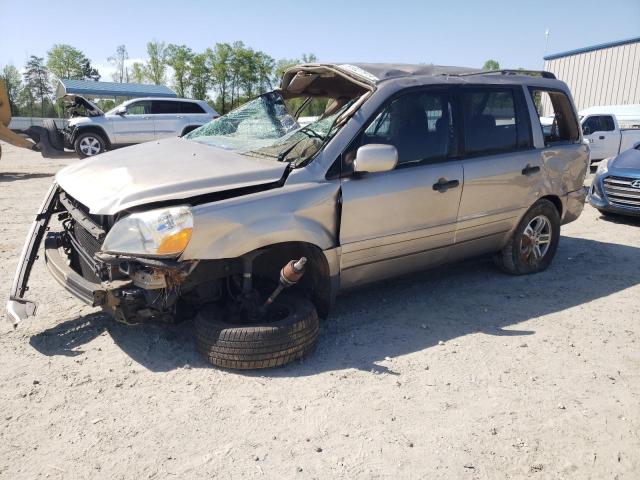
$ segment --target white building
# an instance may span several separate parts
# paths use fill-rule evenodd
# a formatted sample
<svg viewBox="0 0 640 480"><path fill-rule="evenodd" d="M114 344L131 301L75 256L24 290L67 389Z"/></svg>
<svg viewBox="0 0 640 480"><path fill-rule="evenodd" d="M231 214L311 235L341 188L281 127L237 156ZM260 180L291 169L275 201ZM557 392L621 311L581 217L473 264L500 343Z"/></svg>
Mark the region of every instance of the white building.
<svg viewBox="0 0 640 480"><path fill-rule="evenodd" d="M545 63L544 69L555 74L557 78L567 83L571 89L578 111L592 106L611 105L640 104L640 37L636 37L550 55L544 57Z"/></svg>

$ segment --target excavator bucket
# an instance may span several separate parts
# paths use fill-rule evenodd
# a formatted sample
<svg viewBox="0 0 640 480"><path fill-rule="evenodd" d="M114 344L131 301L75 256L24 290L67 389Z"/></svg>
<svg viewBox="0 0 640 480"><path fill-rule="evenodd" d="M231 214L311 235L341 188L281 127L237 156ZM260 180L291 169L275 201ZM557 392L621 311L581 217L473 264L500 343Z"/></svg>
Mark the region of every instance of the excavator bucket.
<svg viewBox="0 0 640 480"><path fill-rule="evenodd" d="M44 157L53 158L61 156L64 152L53 148L49 140L47 132L43 127L31 127L31 132L27 131L28 138L15 132L8 128L12 118L8 92L4 80L0 79L0 140L19 147L39 151ZM2 150L0 145L0 158L2 155Z"/></svg>

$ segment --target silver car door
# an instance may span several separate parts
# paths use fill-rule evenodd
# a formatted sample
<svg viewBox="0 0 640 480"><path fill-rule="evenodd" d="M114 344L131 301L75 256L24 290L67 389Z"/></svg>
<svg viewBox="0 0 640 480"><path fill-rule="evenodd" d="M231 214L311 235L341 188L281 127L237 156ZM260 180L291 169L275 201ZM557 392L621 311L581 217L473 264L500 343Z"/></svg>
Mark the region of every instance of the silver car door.
<svg viewBox="0 0 640 480"><path fill-rule="evenodd" d="M155 124L155 138L160 138L180 135L183 129L186 125L185 115L181 113L180 102L176 101L162 100L152 100L152 112Z"/></svg>
<svg viewBox="0 0 640 480"><path fill-rule="evenodd" d="M451 158L453 135L451 108L448 88L408 93L393 99L368 125L343 155L343 168L348 170L359 146L367 144L392 144L398 149L398 164L393 171L349 176L343 180L340 234L341 254L341 284L344 288L424 268L444 261L453 242L457 215L463 184L463 173L460 161Z"/></svg>
<svg viewBox="0 0 640 480"><path fill-rule="evenodd" d="M151 115L151 101L144 100L135 102L128 105L125 113L121 115L115 115L111 121L114 138L117 144L132 144L145 142L154 139L155 131L154 121Z"/></svg>
<svg viewBox="0 0 640 480"><path fill-rule="evenodd" d="M522 87L471 86L459 89L458 94L463 118L464 156L462 163L464 171L464 185L458 217L458 226L451 258L455 259L497 250L501 247L510 232L522 215L536 200L537 187L542 177L542 161L540 151L532 149L529 121L529 112Z"/></svg>

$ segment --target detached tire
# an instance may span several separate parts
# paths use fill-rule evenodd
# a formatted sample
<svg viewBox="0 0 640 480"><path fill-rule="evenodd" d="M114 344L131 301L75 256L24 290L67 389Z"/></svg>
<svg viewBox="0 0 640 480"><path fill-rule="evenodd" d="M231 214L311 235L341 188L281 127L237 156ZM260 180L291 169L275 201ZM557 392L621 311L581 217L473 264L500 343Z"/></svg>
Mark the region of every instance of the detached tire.
<svg viewBox="0 0 640 480"><path fill-rule="evenodd" d="M84 133L80 133L74 141L74 149L80 159L94 156L104 152L106 149L106 142L102 135L92 132L88 132Z"/></svg>
<svg viewBox="0 0 640 480"><path fill-rule="evenodd" d="M229 323L224 310L216 305L207 306L199 312L195 319L196 349L215 366L232 369L254 369L278 367L304 356L314 348L319 334L319 321L315 307L308 299L294 295L281 295L271 307L283 312L284 317L274 322L249 325L240 325Z"/></svg>
<svg viewBox="0 0 640 480"><path fill-rule="evenodd" d="M49 142L53 148L64 151L64 138L62 134L57 127L53 119L43 119L43 125L47 132L49 138Z"/></svg>
<svg viewBox="0 0 640 480"><path fill-rule="evenodd" d="M560 237L560 215L555 205L547 199L540 199L527 211L519 223L507 245L494 257L495 263L505 272L514 275L521 275L535 273L545 270L549 266L555 255Z"/></svg>

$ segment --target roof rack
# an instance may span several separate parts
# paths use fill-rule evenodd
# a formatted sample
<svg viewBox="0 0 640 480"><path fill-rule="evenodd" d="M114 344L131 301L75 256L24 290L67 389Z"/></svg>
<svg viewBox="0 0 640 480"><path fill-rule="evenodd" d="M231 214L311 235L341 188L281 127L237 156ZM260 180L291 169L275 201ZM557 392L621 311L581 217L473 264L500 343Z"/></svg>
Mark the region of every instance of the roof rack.
<svg viewBox="0 0 640 480"><path fill-rule="evenodd" d="M519 75L540 76L543 78L552 79L556 79L556 76L552 73L547 71L527 70L502 69L498 70L491 70L468 73L457 74L457 76L462 76L485 75L491 74L514 75Z"/></svg>

